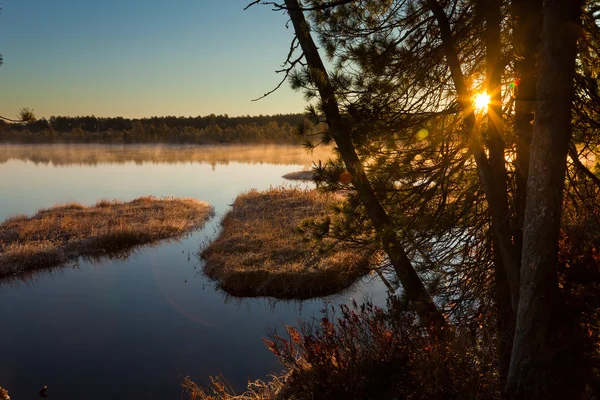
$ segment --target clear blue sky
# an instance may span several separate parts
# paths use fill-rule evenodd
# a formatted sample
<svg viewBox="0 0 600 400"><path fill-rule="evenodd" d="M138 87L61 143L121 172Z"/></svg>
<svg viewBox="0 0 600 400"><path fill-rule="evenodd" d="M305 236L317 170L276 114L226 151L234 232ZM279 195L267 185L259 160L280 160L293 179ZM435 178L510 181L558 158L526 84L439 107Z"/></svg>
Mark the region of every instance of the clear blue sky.
<svg viewBox="0 0 600 400"><path fill-rule="evenodd" d="M4 65L0 69L0 115L13 118L22 107L34 108L37 118L54 115L85 115L139 117L158 115L196 116L210 114L246 115L302 112L304 105L302 94L292 91L286 83L278 92L259 102L249 101L272 89L281 77L275 73L287 54L292 33L285 25L287 18L286 14L273 12L267 6L255 6L243 11L249 0L0 0L2 4L0 19L0 53L4 58Z"/></svg>

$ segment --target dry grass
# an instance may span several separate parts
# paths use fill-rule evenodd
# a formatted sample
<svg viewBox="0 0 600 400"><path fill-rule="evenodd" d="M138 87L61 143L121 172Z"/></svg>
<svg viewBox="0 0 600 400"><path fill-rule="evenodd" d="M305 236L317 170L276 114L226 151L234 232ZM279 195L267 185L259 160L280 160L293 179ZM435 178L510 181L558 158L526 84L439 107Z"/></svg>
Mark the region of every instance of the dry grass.
<svg viewBox="0 0 600 400"><path fill-rule="evenodd" d="M284 179L293 180L312 181L314 177L314 172L310 170L304 170L300 171L297 171L286 174L282 176Z"/></svg>
<svg viewBox="0 0 600 400"><path fill-rule="evenodd" d="M55 267L83 257L93 258L130 252L134 247L153 243L163 239L177 238L190 231L203 225L213 213L213 208L206 203L194 199L182 198L168 198L142 197L126 203L115 201L100 200L95 206L88 207L75 203L60 205L38 211L34 216L18 216L7 219L0 226L0 277L23 273L30 270Z"/></svg>
<svg viewBox="0 0 600 400"><path fill-rule="evenodd" d="M285 386L286 375L279 376L271 375L268 381L257 380L248 382L247 390L244 393L237 395L232 387L222 375L218 377L210 377L211 383L208 388L203 388L194 383L189 376L183 378L181 386L187 393L189 399L194 400L275 400L284 399L281 395Z"/></svg>
<svg viewBox="0 0 600 400"><path fill-rule="evenodd" d="M267 296L289 299L304 299L332 294L344 289L369 272L371 254L363 250L350 249L346 246L327 246L319 251L312 243L307 243L297 231L297 226L306 218L321 218L329 215L329 209L339 198L312 190L305 190L297 188L273 188L264 192L252 191L241 195L235 200L232 211L228 212L222 222L222 234L201 253L206 260L204 271L208 276L218 281L220 287L230 294L238 296Z"/></svg>

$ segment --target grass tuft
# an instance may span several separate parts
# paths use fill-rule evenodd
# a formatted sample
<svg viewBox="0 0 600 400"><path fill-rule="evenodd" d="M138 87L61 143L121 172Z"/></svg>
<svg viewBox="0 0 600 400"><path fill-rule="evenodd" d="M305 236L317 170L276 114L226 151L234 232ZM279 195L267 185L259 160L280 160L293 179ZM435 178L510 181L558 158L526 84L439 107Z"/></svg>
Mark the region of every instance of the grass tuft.
<svg viewBox="0 0 600 400"><path fill-rule="evenodd" d="M297 228L301 222L311 218L319 219L330 216L330 209L340 198L334 195L328 195L314 190L278 187L262 192L254 190L241 195L235 200L232 210L227 213L222 222L222 233L201 253L206 262L203 270L210 277L216 280L222 289L235 296L268 296L284 299L304 299L334 294L348 287L370 271L371 252L360 249L351 249L339 243L322 246L317 249L313 243L306 241Z"/></svg>
<svg viewBox="0 0 600 400"><path fill-rule="evenodd" d="M10 400L10 398L7 390L3 388L0 385L0 400Z"/></svg>
<svg viewBox="0 0 600 400"><path fill-rule="evenodd" d="M259 380L248 382L247 390L244 393L237 395L232 387L224 377L221 375L217 377L210 377L211 382L208 388L203 388L194 383L188 375L184 377L181 385L187 394L189 399L200 400L275 400L280 398L279 394L284 387L286 376L280 376L271 375L267 381Z"/></svg>
<svg viewBox="0 0 600 400"><path fill-rule="evenodd" d="M88 207L75 203L71 203L40 210L32 217L18 216L7 219L0 226L0 277L23 274L28 271L55 267L76 260L80 257L94 258L131 252L134 247L153 243L160 240L177 238L194 229L201 227L213 214L213 208L204 202L189 198L157 198L148 196L139 198L127 203L117 201L101 200L94 206Z"/></svg>
<svg viewBox="0 0 600 400"><path fill-rule="evenodd" d="M310 181L314 180L314 172L311 170L303 170L301 171L297 171L289 173L286 174L282 176L284 179L293 180Z"/></svg>

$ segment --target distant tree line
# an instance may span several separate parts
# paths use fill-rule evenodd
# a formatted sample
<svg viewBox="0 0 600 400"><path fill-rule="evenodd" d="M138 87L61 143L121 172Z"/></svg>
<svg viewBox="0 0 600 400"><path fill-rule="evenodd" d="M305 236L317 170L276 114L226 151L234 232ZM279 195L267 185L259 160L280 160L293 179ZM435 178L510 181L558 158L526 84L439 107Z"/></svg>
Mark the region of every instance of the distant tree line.
<svg viewBox="0 0 600 400"><path fill-rule="evenodd" d="M306 123L303 114L286 114L230 117L226 115L211 114L207 116L183 117L170 116L135 119L116 117L103 118L92 116L79 116L75 117L53 116L48 119L44 118L39 119L31 118L27 122L15 123L0 121L0 142L10 143L179 143L200 144L223 143L298 143L297 127Z"/></svg>

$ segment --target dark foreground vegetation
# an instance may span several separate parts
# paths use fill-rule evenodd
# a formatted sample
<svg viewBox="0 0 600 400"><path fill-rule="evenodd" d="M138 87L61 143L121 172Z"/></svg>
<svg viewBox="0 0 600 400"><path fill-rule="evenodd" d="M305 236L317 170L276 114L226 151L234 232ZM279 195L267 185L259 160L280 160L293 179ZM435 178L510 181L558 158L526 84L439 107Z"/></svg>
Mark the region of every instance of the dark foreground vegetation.
<svg viewBox="0 0 600 400"><path fill-rule="evenodd" d="M299 321L296 327L286 326L283 334L269 327L264 342L280 363L283 373L249 383L247 390L238 394L223 376L213 377L208 388L200 387L188 376L181 383L191 399L232 400L283 400L346 399L351 400L374 399L503 399L497 360L497 332L483 317L461 324L451 325L445 333L434 335L421 321L404 296L391 296L385 309L368 304L325 308L322 317L307 321ZM564 324L573 324L583 329L574 336L579 341L575 342L564 326L561 332L567 336L555 342L555 374L573 370L573 378L568 385L583 385L584 389L576 398L593 399L598 387L592 382L598 382L597 356L600 344L600 333L598 326L600 303L600 225L596 222L565 224L560 249L559 279L562 286L561 299L565 303L561 310Z"/></svg>
<svg viewBox="0 0 600 400"><path fill-rule="evenodd" d="M298 144L297 127L307 123L302 114L290 114L286 115L230 117L226 115L211 115L203 117L156 117L139 119L113 118L98 118L94 116L78 117L53 117L36 120L33 114L30 110L25 117L26 121L18 123L10 123L0 120L0 143L109 143L113 144L146 143L203 144L232 143L263 143Z"/></svg>
<svg viewBox="0 0 600 400"><path fill-rule="evenodd" d="M267 296L290 299L303 299L332 294L348 287L358 279L369 273L372 252L367 249L351 249L343 243L328 239L321 242L319 247L307 243L306 236L314 227L329 224L334 207L339 197L310 190L294 188L273 188L263 192L253 191L238 196L233 205L222 221L222 231L217 239L209 244L201 256L207 261L203 269L207 275L216 280L222 289L235 296Z"/></svg>
<svg viewBox="0 0 600 400"><path fill-rule="evenodd" d="M369 304L328 308L321 319L300 323L299 327L286 326L284 335L270 329L265 343L286 371L280 375L271 377L266 381L250 382L246 392L237 396L224 377L212 378L210 388L200 388L187 376L181 385L189 394L189 399L250 400L282 400L345 399L352 400L375 399L499 399L498 377L494 369L493 349L465 333L459 333L443 338L429 337L418 322L418 317L396 299L391 299L386 310Z"/></svg>
<svg viewBox="0 0 600 400"><path fill-rule="evenodd" d="M212 207L206 203L193 199L141 197L130 202L107 201L103 200L90 207L75 203L60 205L39 211L32 217L18 216L7 219L0 226L0 278L24 273L31 270L51 268L75 261L80 257L95 259L105 257L126 255L138 246L151 244L160 240L178 238L193 229L201 227L213 213Z"/></svg>
<svg viewBox="0 0 600 400"><path fill-rule="evenodd" d="M281 70L290 83L312 101L307 110L313 124L326 119L327 129L315 143L335 142L337 158L316 167L316 180L323 190L346 192L346 200L339 210L346 217L323 227L317 236L348 241L355 248L374 246L382 252L403 293L399 303L380 312L368 307L356 319L350 310L334 323L329 317L307 330L289 331L289 339L270 338L268 344L288 371L279 393L282 398L370 399L374 398L457 399L488 398L527 399L590 399L600 397L599 282L600 185L596 157L600 149L600 9L596 0L385 1L375 0L326 1L316 0L283 0L279 2L256 2L287 14L295 35L287 61Z"/></svg>

